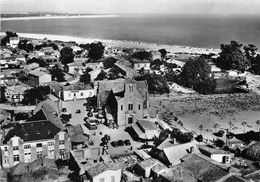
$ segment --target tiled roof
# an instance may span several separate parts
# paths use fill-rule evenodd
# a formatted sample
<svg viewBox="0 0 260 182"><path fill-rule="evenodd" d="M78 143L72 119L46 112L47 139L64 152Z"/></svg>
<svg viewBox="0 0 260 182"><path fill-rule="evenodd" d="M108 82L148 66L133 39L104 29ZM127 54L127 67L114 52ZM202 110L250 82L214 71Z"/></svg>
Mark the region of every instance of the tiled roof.
<svg viewBox="0 0 260 182"><path fill-rule="evenodd" d="M57 169L57 165L56 167L55 161L54 159L44 158L46 157L42 157L40 158L39 158L32 162L28 164L28 167L30 171L34 171L39 170L37 169L44 167L42 166L54 169L58 170Z"/></svg>
<svg viewBox="0 0 260 182"><path fill-rule="evenodd" d="M92 178L108 170L117 170L121 169L122 165L123 164L117 163L108 163L101 162L88 166L88 168L86 170L86 171Z"/></svg>
<svg viewBox="0 0 260 182"><path fill-rule="evenodd" d="M151 122L147 120L142 119L144 120L138 120L137 122L139 125L140 126L146 131L147 130L157 130L156 124L153 122Z"/></svg>
<svg viewBox="0 0 260 182"><path fill-rule="evenodd" d="M65 91L69 91L82 90L93 90L93 89L89 84L84 86L82 85L76 84L72 84L74 85L63 86L63 90Z"/></svg>
<svg viewBox="0 0 260 182"><path fill-rule="evenodd" d="M199 147L198 145L199 149L204 151L210 154L230 154L230 152L215 148L212 148L205 145L199 145Z"/></svg>
<svg viewBox="0 0 260 182"><path fill-rule="evenodd" d="M106 104L107 99L109 96L111 92L111 90L106 90L104 91L99 93L98 96L99 106L102 107Z"/></svg>
<svg viewBox="0 0 260 182"><path fill-rule="evenodd" d="M47 73L42 71L36 70L32 71L30 71L29 74L32 75L39 77L47 74L50 75Z"/></svg>
<svg viewBox="0 0 260 182"><path fill-rule="evenodd" d="M232 175L227 178L228 179L223 180L223 182L246 182L246 180L239 176L233 175Z"/></svg>
<svg viewBox="0 0 260 182"><path fill-rule="evenodd" d="M148 158L150 159L147 159L143 161L141 161L138 165L144 169L149 168L151 168L157 164L158 161L159 163L159 161L153 158Z"/></svg>
<svg viewBox="0 0 260 182"><path fill-rule="evenodd" d="M74 136L79 134L83 134L83 129L81 125L79 123L78 125L72 126L67 126L66 128L68 132L69 137L70 136Z"/></svg>
<svg viewBox="0 0 260 182"><path fill-rule="evenodd" d="M29 172L27 164L26 164L23 162L19 162L19 163L10 169L10 172L12 176L18 175L29 174Z"/></svg>
<svg viewBox="0 0 260 182"><path fill-rule="evenodd" d="M215 164L212 162L211 162L210 158L206 159L206 157L202 157L202 155L197 154L193 154L183 162L177 166L183 169L183 171L191 176L193 176L195 179L207 182L214 182L225 176L229 174L228 171Z"/></svg>
<svg viewBox="0 0 260 182"><path fill-rule="evenodd" d="M169 137L161 143L157 148L157 149L162 150L165 148L167 148L171 147L175 145L176 145L180 144L175 142L175 144L173 140L173 139Z"/></svg>
<svg viewBox="0 0 260 182"><path fill-rule="evenodd" d="M83 134L78 134L71 137L71 142L80 143L86 142L89 138Z"/></svg>

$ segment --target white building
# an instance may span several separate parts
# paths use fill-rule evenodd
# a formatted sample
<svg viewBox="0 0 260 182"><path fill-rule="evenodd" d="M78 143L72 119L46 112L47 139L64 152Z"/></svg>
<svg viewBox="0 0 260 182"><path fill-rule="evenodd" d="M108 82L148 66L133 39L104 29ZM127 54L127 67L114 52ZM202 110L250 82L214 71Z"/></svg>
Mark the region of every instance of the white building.
<svg viewBox="0 0 260 182"><path fill-rule="evenodd" d="M51 75L45 72L39 70L35 70L30 72L29 73L28 77L29 79L28 84L33 87L39 87L41 85L48 83L52 81Z"/></svg>
<svg viewBox="0 0 260 182"><path fill-rule="evenodd" d="M19 38L17 37L10 37L10 45L12 48L16 48L17 47L19 42Z"/></svg>
<svg viewBox="0 0 260 182"><path fill-rule="evenodd" d="M134 70L139 71L142 69L144 69L145 72L150 72L150 64L149 60L144 60L132 59L133 66Z"/></svg>

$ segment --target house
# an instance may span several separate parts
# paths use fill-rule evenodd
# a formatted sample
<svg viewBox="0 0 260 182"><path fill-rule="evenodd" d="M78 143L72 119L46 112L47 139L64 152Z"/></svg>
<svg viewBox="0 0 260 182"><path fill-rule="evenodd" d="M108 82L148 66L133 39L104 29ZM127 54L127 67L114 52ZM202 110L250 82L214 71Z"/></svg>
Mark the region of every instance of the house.
<svg viewBox="0 0 260 182"><path fill-rule="evenodd" d="M136 71L132 68L121 63L117 62L114 64L114 65L119 68L120 71L122 75L123 75L127 78L134 78L136 75Z"/></svg>
<svg viewBox="0 0 260 182"><path fill-rule="evenodd" d="M135 124L134 122L131 126L135 133L138 138L142 140L153 140L154 138L159 136L159 130L154 122L150 122L149 120L144 120L138 120Z"/></svg>
<svg viewBox="0 0 260 182"><path fill-rule="evenodd" d="M96 163L85 167L85 174L86 180L83 181L86 182L84 181L94 182L120 182L121 180L122 163L109 163L99 162L101 163Z"/></svg>
<svg viewBox="0 0 260 182"><path fill-rule="evenodd" d="M151 51L153 61L154 60L158 59L161 60L162 59L161 54L159 51Z"/></svg>
<svg viewBox="0 0 260 182"><path fill-rule="evenodd" d="M87 67L83 65L85 64L81 62L73 62L68 64L67 63L66 70L67 72L71 74L75 74L76 72L80 74L81 75L85 72L86 68Z"/></svg>
<svg viewBox="0 0 260 182"><path fill-rule="evenodd" d="M10 86L6 88L5 97L6 95L7 100L11 103L19 103L23 100L24 96L25 89L26 90L29 88L24 86L18 85L14 85L16 86Z"/></svg>
<svg viewBox="0 0 260 182"><path fill-rule="evenodd" d="M30 72L31 71L36 69L40 67L39 63L32 63L30 64L29 64L24 67L26 71Z"/></svg>
<svg viewBox="0 0 260 182"><path fill-rule="evenodd" d="M163 163L168 166L174 166L180 163L182 161L180 160L184 155L194 153L199 153L199 152L196 141L192 141L187 143L182 144L178 144L167 147L161 149L158 153L157 159L161 161ZM154 155L152 154L151 154L152 156Z"/></svg>
<svg viewBox="0 0 260 182"><path fill-rule="evenodd" d="M147 159L138 163L135 170L136 173L144 177L145 178L150 178L148 177L153 176L155 177L159 176L159 174L168 169L166 166L159 161L155 159L151 158Z"/></svg>
<svg viewBox="0 0 260 182"><path fill-rule="evenodd" d="M52 81L52 76L49 74L45 72L38 70L33 70L35 71L30 71L28 77L28 85L29 85L33 87L38 87L42 85L46 84Z"/></svg>
<svg viewBox="0 0 260 182"><path fill-rule="evenodd" d="M18 78L10 74L1 73L0 76L0 85L3 85L11 81L14 82L18 82Z"/></svg>
<svg viewBox="0 0 260 182"><path fill-rule="evenodd" d="M9 40L10 47L15 48L18 46L19 41L19 37L10 37L10 42Z"/></svg>
<svg viewBox="0 0 260 182"><path fill-rule="evenodd" d="M185 159L182 159L183 162L174 167L176 167L180 168L185 174L189 174L194 179L191 181L198 181L213 182L222 181L230 174L229 170L230 168L220 164L216 164L216 162L209 158L201 154L197 154L193 153L185 157Z"/></svg>
<svg viewBox="0 0 260 182"><path fill-rule="evenodd" d="M53 85L52 87L56 96L64 101L66 101L79 100L84 99L95 96L95 90L89 85L74 84L72 85Z"/></svg>
<svg viewBox="0 0 260 182"><path fill-rule="evenodd" d="M193 177L186 173L180 168L176 167L172 168L170 168L167 170L161 173L159 177L158 176L158 181L165 182L194 182L196 181Z"/></svg>
<svg viewBox="0 0 260 182"><path fill-rule="evenodd" d="M131 60L133 68L138 72L140 72L143 68L144 72L149 73L150 71L150 61L148 60L143 60L135 59L135 58Z"/></svg>
<svg viewBox="0 0 260 182"><path fill-rule="evenodd" d="M101 59L100 61L94 62L89 62L85 63L85 67L87 68L87 67L92 69L93 70L98 69L102 69L103 67L103 62Z"/></svg>
<svg viewBox="0 0 260 182"><path fill-rule="evenodd" d="M95 82L95 87L97 91L97 102L98 107L104 109L106 113L112 115L115 123L119 125L125 125L135 123L138 119L142 119L145 117L145 113L149 113L147 111L149 107L148 86L146 81L137 81L130 79L116 79L118 80L113 80L101 81Z"/></svg>
<svg viewBox="0 0 260 182"><path fill-rule="evenodd" d="M64 127L60 119L56 116L44 109L42 109L36 113L25 122L17 125L12 128L3 139L3 144L1 147L2 165L5 169L16 165L21 162L28 163L33 161L44 156L50 159L68 159L69 155L70 146L70 142L67 133L63 131Z"/></svg>
<svg viewBox="0 0 260 182"><path fill-rule="evenodd" d="M199 148L200 152L205 155L214 160L221 163L227 164L231 163L231 159L234 158L234 154L220 149L214 148L212 148L208 146L204 145L200 145Z"/></svg>

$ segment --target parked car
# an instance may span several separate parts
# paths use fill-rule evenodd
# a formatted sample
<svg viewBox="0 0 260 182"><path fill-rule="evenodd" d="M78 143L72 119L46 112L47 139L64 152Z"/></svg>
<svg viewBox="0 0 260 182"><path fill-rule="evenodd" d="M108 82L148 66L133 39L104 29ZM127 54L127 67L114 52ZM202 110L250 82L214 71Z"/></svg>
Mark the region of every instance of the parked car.
<svg viewBox="0 0 260 182"><path fill-rule="evenodd" d="M86 124L84 125L86 125L88 129L92 130L96 130L97 128L97 123L93 120L86 120L85 122Z"/></svg>
<svg viewBox="0 0 260 182"><path fill-rule="evenodd" d="M62 112L67 112L67 109L66 108L62 108Z"/></svg>
<svg viewBox="0 0 260 182"><path fill-rule="evenodd" d="M124 139L124 143L126 146L130 146L131 144L130 140L126 139L125 141Z"/></svg>
<svg viewBox="0 0 260 182"><path fill-rule="evenodd" d="M81 111L79 108L77 111L76 109L76 112L77 114L82 112Z"/></svg>
<svg viewBox="0 0 260 182"><path fill-rule="evenodd" d="M111 145L116 148L117 147L119 146L117 141L113 141L112 140Z"/></svg>
<svg viewBox="0 0 260 182"><path fill-rule="evenodd" d="M124 146L124 144L123 140L118 140L118 145L120 146Z"/></svg>

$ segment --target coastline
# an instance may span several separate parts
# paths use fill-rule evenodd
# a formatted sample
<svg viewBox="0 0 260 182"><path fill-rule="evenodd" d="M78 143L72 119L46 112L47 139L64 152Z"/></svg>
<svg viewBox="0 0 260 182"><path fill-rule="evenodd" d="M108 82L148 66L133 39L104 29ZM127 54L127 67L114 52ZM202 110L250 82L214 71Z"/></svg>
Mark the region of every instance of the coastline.
<svg viewBox="0 0 260 182"><path fill-rule="evenodd" d="M25 33L21 33L17 32L18 36L21 37L25 38L42 39L46 38L53 41L57 40L66 42L73 41L77 42L78 44L82 44L91 43L95 41L99 41L105 44L106 46L111 47L115 47L136 48L146 49L152 51L157 51L164 48L165 49L170 53L183 53L196 54L194 53L201 54L207 54L211 53L218 54L220 51L220 49L210 48L203 48L186 46L176 45L159 44L153 43L140 42L123 40L113 40L105 39L87 38L72 36L63 35L43 34ZM5 34L4 32L0 32L0 36L4 36Z"/></svg>
<svg viewBox="0 0 260 182"><path fill-rule="evenodd" d="M72 16L42 16L32 17L34 16L26 17L15 17L5 18L1 18L1 21L7 21L24 20L28 20L45 19L67 19L72 18L70 19L77 18L111 18L120 16L118 15L77 15L79 16L74 15Z"/></svg>

